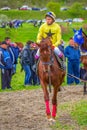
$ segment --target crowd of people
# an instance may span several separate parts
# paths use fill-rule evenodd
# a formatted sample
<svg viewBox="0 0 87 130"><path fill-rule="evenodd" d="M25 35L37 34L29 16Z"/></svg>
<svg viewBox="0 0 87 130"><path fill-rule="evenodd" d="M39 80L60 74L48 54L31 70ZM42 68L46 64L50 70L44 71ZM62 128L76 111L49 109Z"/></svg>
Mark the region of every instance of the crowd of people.
<svg viewBox="0 0 87 130"><path fill-rule="evenodd" d="M25 73L24 84L26 86L35 85L39 85L40 83L38 76L36 72L36 63L39 58L40 54L39 49L33 46L35 45L33 41L27 41L25 46L20 48L16 43L12 43L10 38L8 37L7 37L1 42L0 47L0 63L1 73L2 89L9 88L7 89L12 89L11 84L12 75L15 73L16 73L16 67L18 59L18 56L20 60L20 64ZM64 48L64 43L62 39L62 35L60 26L55 22L56 15L52 12L48 12L45 16L46 22L40 26L39 31L37 37L37 43L39 44L42 39L48 37L51 39L52 43L52 47L54 52L61 60L62 62L64 57L68 59L67 62L67 72L70 74L75 76L79 78L80 76L80 56L81 56L79 48L78 41L77 42L72 38L70 38L68 46ZM69 76L67 76L67 84L79 84L80 81L77 79L73 77ZM64 64L64 62L62 63ZM66 65L62 65L64 66Z"/></svg>
<svg viewBox="0 0 87 130"><path fill-rule="evenodd" d="M3 40L0 44L0 61L1 75L1 85L2 89L7 89L5 88L12 89L11 84L12 75L16 72L16 66L18 58L18 57L20 50L20 48L16 45L18 44L12 43L11 44L11 39L9 37L5 37L4 42Z"/></svg>
<svg viewBox="0 0 87 130"><path fill-rule="evenodd" d="M5 37L4 42L3 40L0 44L0 61L1 77L0 75L1 79L1 87L3 90L6 89L12 89L11 83L12 77L16 72L17 62L18 64L18 58L20 58L20 64L23 69L25 73L24 86L34 85L38 85L40 84L39 79L36 73L36 67L34 67L35 63L34 54L35 56L36 49L34 49L33 45L35 44L31 41L28 41L24 47L22 43L12 43L10 37ZM31 44L31 48L30 46Z"/></svg>
<svg viewBox="0 0 87 130"><path fill-rule="evenodd" d="M3 22L1 23L0 27L3 28L15 28L22 27L23 21L19 20L13 20L15 21Z"/></svg>

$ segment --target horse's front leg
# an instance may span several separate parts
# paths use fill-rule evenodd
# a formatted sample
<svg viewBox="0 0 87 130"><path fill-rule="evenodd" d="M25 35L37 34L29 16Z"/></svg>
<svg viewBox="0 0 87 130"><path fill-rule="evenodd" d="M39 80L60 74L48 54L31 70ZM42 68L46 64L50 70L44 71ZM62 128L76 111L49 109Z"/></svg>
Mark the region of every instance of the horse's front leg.
<svg viewBox="0 0 87 130"><path fill-rule="evenodd" d="M58 87L54 87L53 91L52 104L52 118L55 119L57 111L57 97Z"/></svg>
<svg viewBox="0 0 87 130"><path fill-rule="evenodd" d="M42 82L41 81L41 85L43 90L45 103L46 111L47 118L50 119L51 117L50 107L49 102L49 94L47 88L47 84Z"/></svg>

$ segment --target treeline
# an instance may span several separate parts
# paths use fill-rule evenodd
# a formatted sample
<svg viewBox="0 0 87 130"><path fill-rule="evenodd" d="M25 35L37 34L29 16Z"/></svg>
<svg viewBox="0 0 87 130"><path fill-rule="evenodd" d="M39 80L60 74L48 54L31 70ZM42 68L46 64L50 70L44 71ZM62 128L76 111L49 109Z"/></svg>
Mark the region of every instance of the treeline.
<svg viewBox="0 0 87 130"><path fill-rule="evenodd" d="M16 10L4 11L0 11L0 19L2 19L2 14L6 16L7 17L9 18L7 19L25 19L23 20L32 19L43 19L46 12L50 10L54 12L56 14L57 18L63 18L61 19L72 18L78 18L76 17L80 18L83 17L81 18L87 19L87 10L84 10L83 7L87 5L86 4L85 1L87 0L83 0L83 2L79 2L81 0L76 0L75 0L75 1L75 3L74 0L61 0L62 1L60 2L57 1L61 1L59 0L2 0L4 1L0 0L0 7L2 4L6 4L6 2L10 4L8 6L12 8L13 6L13 9L21 6L25 4L30 5L31 3L33 7L34 4L35 6L37 2L39 4L37 4L39 7L40 3L44 5L43 7L48 7L46 8L49 10L45 11L22 11ZM61 11L60 9L64 4L65 6L64 2L69 4L66 4L68 9L66 10L68 11ZM72 4L69 3L73 2ZM16 4L14 3L17 2ZM77 3L76 1L78 1ZM45 5L46 2L46 6ZM23 2L25 3L22 3ZM17 6L18 5L20 6ZM15 6L17 7L14 7Z"/></svg>
<svg viewBox="0 0 87 130"><path fill-rule="evenodd" d="M86 7L87 3L87 0L0 0L0 8L4 6L8 6L12 8L17 8L22 6L23 5L27 5L33 7L33 6L40 7L44 7L50 2L56 2L61 4L62 6L71 5L75 2L83 3Z"/></svg>

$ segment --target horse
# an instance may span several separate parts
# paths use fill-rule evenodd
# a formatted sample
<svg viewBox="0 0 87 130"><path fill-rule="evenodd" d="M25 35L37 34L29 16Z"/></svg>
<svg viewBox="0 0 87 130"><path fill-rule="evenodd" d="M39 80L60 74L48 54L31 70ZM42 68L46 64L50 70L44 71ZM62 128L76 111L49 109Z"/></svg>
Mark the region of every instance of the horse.
<svg viewBox="0 0 87 130"><path fill-rule="evenodd" d="M80 45L81 55L81 63L83 64L83 68L81 68L81 71L80 71L82 75L81 77L83 80L87 80L87 36L83 30L82 29L81 27L79 30L74 30L74 40L77 44L78 42L79 47ZM86 82L84 82L84 94L87 94L86 87Z"/></svg>
<svg viewBox="0 0 87 130"><path fill-rule="evenodd" d="M39 46L40 52L40 56L38 66L38 75L40 80L40 84L41 84L44 96L45 105L46 109L46 115L47 119L54 121L55 121L56 116L57 112L57 95L59 88L60 90L60 85L63 83L65 75L65 70L60 68L60 65L57 60L54 54L52 47L52 43L50 39L48 38L46 38L42 40L38 46ZM50 102L49 97L48 84L50 88L52 84L53 88L52 104L52 113L51 113L49 104ZM51 92L51 87L50 90Z"/></svg>

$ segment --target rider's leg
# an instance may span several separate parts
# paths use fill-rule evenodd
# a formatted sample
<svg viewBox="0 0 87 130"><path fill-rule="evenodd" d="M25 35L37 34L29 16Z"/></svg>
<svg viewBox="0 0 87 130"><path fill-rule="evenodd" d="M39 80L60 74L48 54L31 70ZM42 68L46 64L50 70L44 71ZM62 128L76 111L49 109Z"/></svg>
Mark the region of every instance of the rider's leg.
<svg viewBox="0 0 87 130"><path fill-rule="evenodd" d="M61 62L61 66L65 71L66 67L64 63L64 54L60 51L61 50L57 47L54 48L54 53L60 58Z"/></svg>
<svg viewBox="0 0 87 130"><path fill-rule="evenodd" d="M60 57L60 58L63 57L63 54L58 47L55 47L54 49L54 53Z"/></svg>

